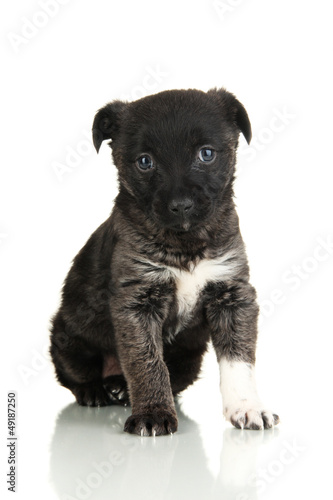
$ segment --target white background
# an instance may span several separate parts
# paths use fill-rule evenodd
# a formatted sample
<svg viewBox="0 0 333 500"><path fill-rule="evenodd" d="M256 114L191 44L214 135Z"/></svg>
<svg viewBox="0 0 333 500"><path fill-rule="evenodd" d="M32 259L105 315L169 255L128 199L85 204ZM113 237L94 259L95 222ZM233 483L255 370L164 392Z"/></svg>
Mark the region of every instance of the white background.
<svg viewBox="0 0 333 500"><path fill-rule="evenodd" d="M0 227L1 289L1 488L6 491L7 456L6 441L6 392L17 390L18 477L16 498L128 498L193 498L288 498L292 496L331 497L330 468L325 454L331 455L332 305L333 236L332 215L332 15L330 1L199 0L139 1L41 1L21 1L1 3L1 53L2 57ZM174 437L125 440L121 429L130 409L81 409L74 405L71 393L57 385L47 353L49 318L57 309L61 286L71 261L94 229L108 217L117 191L116 172L105 144L97 157L91 143L90 130L95 111L111 99L123 98L130 100L173 87L206 89L223 86L235 94L246 107L252 123L254 140L249 147L241 137L235 191L242 232L247 247L253 285L257 288L261 311L257 358L257 381L262 398L282 419L275 432L234 431L222 419L215 354L208 354L201 380L183 395L179 432ZM113 465L101 472L92 464L107 458ZM108 457L111 450L119 451L119 457Z"/></svg>

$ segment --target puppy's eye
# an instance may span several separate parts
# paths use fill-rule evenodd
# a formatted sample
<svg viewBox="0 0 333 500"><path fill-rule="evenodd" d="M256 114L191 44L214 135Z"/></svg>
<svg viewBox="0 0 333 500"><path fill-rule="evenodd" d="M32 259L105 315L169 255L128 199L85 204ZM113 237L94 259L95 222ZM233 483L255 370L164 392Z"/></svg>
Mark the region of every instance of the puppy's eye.
<svg viewBox="0 0 333 500"><path fill-rule="evenodd" d="M146 171L153 168L153 163L152 159L149 155L145 154L141 156L136 160L136 164L140 170Z"/></svg>
<svg viewBox="0 0 333 500"><path fill-rule="evenodd" d="M203 162L207 163L211 162L215 159L216 155L216 151L213 149L209 147L205 147L199 150L199 159Z"/></svg>

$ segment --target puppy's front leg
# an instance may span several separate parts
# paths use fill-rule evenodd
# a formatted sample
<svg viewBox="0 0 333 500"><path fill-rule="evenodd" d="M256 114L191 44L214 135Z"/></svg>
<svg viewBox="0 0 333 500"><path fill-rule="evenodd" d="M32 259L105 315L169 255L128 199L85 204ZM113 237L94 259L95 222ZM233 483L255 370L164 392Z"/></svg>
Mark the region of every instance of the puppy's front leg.
<svg viewBox="0 0 333 500"><path fill-rule="evenodd" d="M210 285L207 290L207 318L210 324L213 344L216 352L220 368L220 380L224 415L235 427L258 430L272 427L279 422L279 417L265 408L260 399L257 392L254 371L257 330L258 307L256 301L256 293L254 289L249 283L240 280L232 282L223 282Z"/></svg>
<svg viewBox="0 0 333 500"><path fill-rule="evenodd" d="M124 430L130 433L142 435L161 435L175 432L178 424L170 382L169 372L163 358L162 335L162 325L168 312L170 299L167 286L157 285L148 287L140 286L140 289L126 289L126 295L120 292L112 305L111 311L114 324L118 355L128 386L132 410L132 414L126 421Z"/></svg>

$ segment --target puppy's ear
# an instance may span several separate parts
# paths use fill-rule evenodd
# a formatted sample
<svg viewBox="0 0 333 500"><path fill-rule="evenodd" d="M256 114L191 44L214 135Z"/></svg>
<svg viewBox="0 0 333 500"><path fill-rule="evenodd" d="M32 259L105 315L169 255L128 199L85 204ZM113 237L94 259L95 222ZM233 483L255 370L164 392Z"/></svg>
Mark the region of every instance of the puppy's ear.
<svg viewBox="0 0 333 500"><path fill-rule="evenodd" d="M92 130L93 137L93 141L96 151L98 152L103 141L109 139L114 140L117 136L119 131L120 125L121 116L123 112L127 105L126 102L116 100L106 105L97 112L94 119Z"/></svg>
<svg viewBox="0 0 333 500"><path fill-rule="evenodd" d="M236 98L233 94L223 89L213 89L207 92L216 94L218 98L220 103L223 107L225 112L231 121L233 121L240 131L244 136L248 144L250 143L252 137L252 133L251 124L247 112L244 107Z"/></svg>

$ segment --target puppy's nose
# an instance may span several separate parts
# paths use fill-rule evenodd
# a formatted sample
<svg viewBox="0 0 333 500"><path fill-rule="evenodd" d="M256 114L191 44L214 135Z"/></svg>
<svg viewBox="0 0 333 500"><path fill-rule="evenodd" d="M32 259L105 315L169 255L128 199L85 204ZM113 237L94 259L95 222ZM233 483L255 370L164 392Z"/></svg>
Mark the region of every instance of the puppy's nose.
<svg viewBox="0 0 333 500"><path fill-rule="evenodd" d="M170 202L168 207L170 212L174 214L174 215L181 216L188 215L191 211L193 207L193 202L190 198L186 198L184 199L175 199Z"/></svg>

